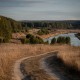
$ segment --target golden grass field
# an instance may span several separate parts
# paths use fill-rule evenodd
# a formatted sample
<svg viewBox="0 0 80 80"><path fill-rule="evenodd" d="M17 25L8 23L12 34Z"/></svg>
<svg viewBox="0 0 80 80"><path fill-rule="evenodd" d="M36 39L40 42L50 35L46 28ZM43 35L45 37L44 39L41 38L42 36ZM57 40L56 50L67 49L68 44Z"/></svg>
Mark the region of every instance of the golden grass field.
<svg viewBox="0 0 80 80"><path fill-rule="evenodd" d="M76 66L79 70L80 68L80 62L79 64L80 60L80 47L73 47L66 45L49 45L39 44L35 45L23 44L14 44L8 43L6 44L0 44L0 80L11 80L13 70L13 66L16 60L17 60L24 57L35 55L41 54L47 52L56 50L59 51L60 55L59 53L59 57L61 57L64 61L64 62L73 66Z"/></svg>

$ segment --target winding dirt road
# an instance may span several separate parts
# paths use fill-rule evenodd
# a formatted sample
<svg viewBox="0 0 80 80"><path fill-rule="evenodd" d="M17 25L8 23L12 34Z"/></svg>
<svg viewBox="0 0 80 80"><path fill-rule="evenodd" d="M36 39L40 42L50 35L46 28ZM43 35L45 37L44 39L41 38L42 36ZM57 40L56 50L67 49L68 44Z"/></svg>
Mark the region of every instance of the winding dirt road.
<svg viewBox="0 0 80 80"><path fill-rule="evenodd" d="M53 52L55 52L57 51L54 51L50 52L38 55L34 56L26 57L16 61L14 66L13 69L14 67L12 80L23 80L25 77L25 75L23 75L20 68L21 68L20 63L21 65L21 62L28 59L37 57L49 54Z"/></svg>
<svg viewBox="0 0 80 80"><path fill-rule="evenodd" d="M27 78L25 73L23 71L25 70L22 68L25 68L21 66L21 63L25 60L27 64L27 60L34 58L34 59L40 57L40 61L39 59L40 63L40 68L43 69L44 72L47 72L45 73L51 77L51 79L45 79L46 80L70 80L68 79L62 75L60 74L59 73L59 72L54 69L53 73L50 68L48 66L45 60L46 59L49 57L53 56L57 56L58 55L54 53L59 53L57 51L53 51L51 52L50 52L38 55L34 56L26 57L21 59L17 61L16 62L14 66L14 75L13 73L14 77L13 75L13 80L32 80L28 78ZM34 63L33 61L33 65L36 65ZM32 61L31 60L31 62L32 62ZM36 80L36 79L35 78L35 80ZM38 80L38 79L37 78L37 80ZM44 80L44 79L43 79L43 80Z"/></svg>

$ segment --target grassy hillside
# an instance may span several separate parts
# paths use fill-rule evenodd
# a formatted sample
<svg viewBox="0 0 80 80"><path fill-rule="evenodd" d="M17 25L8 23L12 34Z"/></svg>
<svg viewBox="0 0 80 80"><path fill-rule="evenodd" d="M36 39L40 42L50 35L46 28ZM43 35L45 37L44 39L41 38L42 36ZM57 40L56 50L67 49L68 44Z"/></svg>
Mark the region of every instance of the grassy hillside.
<svg viewBox="0 0 80 80"><path fill-rule="evenodd" d="M0 16L0 42L8 42L11 37L12 32L17 32L21 30L22 29L21 24L21 23L12 19L6 17Z"/></svg>

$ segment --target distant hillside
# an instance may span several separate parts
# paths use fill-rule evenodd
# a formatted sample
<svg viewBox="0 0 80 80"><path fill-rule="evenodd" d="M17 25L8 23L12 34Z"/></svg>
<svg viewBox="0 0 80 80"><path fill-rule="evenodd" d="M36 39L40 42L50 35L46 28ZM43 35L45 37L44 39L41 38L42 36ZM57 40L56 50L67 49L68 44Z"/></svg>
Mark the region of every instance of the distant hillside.
<svg viewBox="0 0 80 80"><path fill-rule="evenodd" d="M1 16L0 17L0 42L8 42L11 37L12 32L17 32L21 30L22 29L21 24L21 23L10 18L5 17Z"/></svg>
<svg viewBox="0 0 80 80"><path fill-rule="evenodd" d="M50 29L80 29L80 21L78 20L69 20L57 21L53 21L49 20L51 21L46 20L40 21L29 21L23 20L25 21L21 21L22 25L22 26L27 27L41 28L46 27Z"/></svg>
<svg viewBox="0 0 80 80"><path fill-rule="evenodd" d="M18 32L23 30L24 28L25 32L27 28L45 28L45 27L49 29L80 29L80 21L79 20L75 20L71 21L73 20L61 21L51 21L47 20L41 21L25 21L27 20L21 21L16 21L10 18L4 17L5 16L0 16L0 42L8 42L10 39L13 32Z"/></svg>

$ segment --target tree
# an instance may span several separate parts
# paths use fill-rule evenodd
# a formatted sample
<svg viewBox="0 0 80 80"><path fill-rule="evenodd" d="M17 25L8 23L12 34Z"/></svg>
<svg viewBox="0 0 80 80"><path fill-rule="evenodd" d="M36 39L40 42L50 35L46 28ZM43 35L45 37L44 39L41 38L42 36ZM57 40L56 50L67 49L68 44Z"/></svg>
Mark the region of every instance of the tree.
<svg viewBox="0 0 80 80"><path fill-rule="evenodd" d="M57 39L57 43L61 43L61 39L62 41L61 37L58 37Z"/></svg>
<svg viewBox="0 0 80 80"><path fill-rule="evenodd" d="M43 43L43 40L41 38L37 36L38 37L34 37L30 38L30 43L33 44L39 44Z"/></svg>
<svg viewBox="0 0 80 80"><path fill-rule="evenodd" d="M22 27L21 28L21 23L19 23L19 22L12 19L6 17L0 16L1 20L0 18L0 37L4 38L3 39L2 43L3 42L6 43L4 42L9 42L9 40L10 40L12 36L11 37L13 31L14 32L21 31Z"/></svg>
<svg viewBox="0 0 80 80"><path fill-rule="evenodd" d="M61 36L57 38L57 43L61 43L68 44L70 43L70 37L65 37Z"/></svg>
<svg viewBox="0 0 80 80"><path fill-rule="evenodd" d="M30 38L28 39L35 37L31 34L27 34L26 37L26 38Z"/></svg>
<svg viewBox="0 0 80 80"><path fill-rule="evenodd" d="M70 44L70 37L66 37L66 44Z"/></svg>
<svg viewBox="0 0 80 80"><path fill-rule="evenodd" d="M36 33L40 35L49 34L49 32L47 28L43 28L41 29Z"/></svg>
<svg viewBox="0 0 80 80"><path fill-rule="evenodd" d="M56 42L56 38L54 38L51 40L51 44L55 44Z"/></svg>

